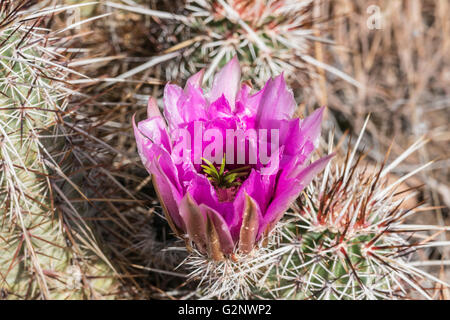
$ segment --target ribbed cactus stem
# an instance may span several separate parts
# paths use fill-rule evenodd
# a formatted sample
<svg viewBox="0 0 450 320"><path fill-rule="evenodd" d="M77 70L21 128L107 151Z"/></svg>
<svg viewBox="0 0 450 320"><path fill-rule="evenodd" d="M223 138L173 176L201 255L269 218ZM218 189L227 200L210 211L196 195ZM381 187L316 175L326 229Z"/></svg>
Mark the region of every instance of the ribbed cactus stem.
<svg viewBox="0 0 450 320"><path fill-rule="evenodd" d="M431 247L441 245L430 237L417 238L425 241L415 240L412 236L419 230L428 231L428 226L412 226L404 224L405 219L418 207L407 208L404 203L415 194L413 189L406 193L396 188L410 176L426 168L429 164L420 166L409 174L396 180L389 179L389 174L400 162L425 144L425 140L419 140L389 165L384 164L374 167L362 164L362 156L357 156L356 151L349 152L345 158L335 159L336 163L330 163L324 172L315 178L297 201L277 228L248 256L220 262L208 261L197 251L185 260L192 271L191 280L200 280L199 296L205 298L256 298L285 299L350 300L402 299L410 297L432 298L426 283L449 287L448 283L414 266L413 260L415 251L424 246ZM358 148L359 140L354 150Z"/></svg>
<svg viewBox="0 0 450 320"><path fill-rule="evenodd" d="M0 8L0 223L0 289L7 298L33 299L38 298L55 299L80 298L85 297L94 298L99 296L96 291L111 284L111 279L88 281L85 275L91 272L96 275L106 274L109 269L102 263L93 264L83 263L85 258L78 255L80 249L77 236L67 226L68 218L62 216L57 199L59 189L54 180L58 173L59 164L53 160L51 152L65 134L57 129L71 92L66 83L71 71L64 66L64 58L58 50L59 38L42 27L45 17L32 9L27 1L2 1ZM34 14L39 17L27 19Z"/></svg>

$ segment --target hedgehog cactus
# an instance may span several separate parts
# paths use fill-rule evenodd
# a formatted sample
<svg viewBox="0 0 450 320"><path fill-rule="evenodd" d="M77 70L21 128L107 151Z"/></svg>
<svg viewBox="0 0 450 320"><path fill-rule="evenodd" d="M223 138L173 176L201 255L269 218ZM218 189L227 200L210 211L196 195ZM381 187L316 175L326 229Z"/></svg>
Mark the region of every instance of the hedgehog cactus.
<svg viewBox="0 0 450 320"><path fill-rule="evenodd" d="M377 168L372 168L361 164L362 155L355 159L355 153L348 153L342 164L328 167L322 175L316 178L293 207L294 211L287 220L283 232L284 241L292 248L282 257L270 292L274 297L312 299L394 299L408 297L413 291L430 300L431 295L420 283L424 280L447 286L444 282L424 272L410 264L411 254L420 247L439 245L428 240L418 240L411 237L422 226L411 227L404 224L406 218L418 208L407 208L402 204L413 195L412 190L398 190L398 186L406 179L429 165L423 166L396 181L387 180L388 173L396 167L402 159L423 145L423 141L418 141L398 159L388 166L384 163Z"/></svg>
<svg viewBox="0 0 450 320"><path fill-rule="evenodd" d="M65 40L44 28L42 23L50 13L31 6L32 1L9 1L1 0L0 5L0 220L0 288L4 297L17 298L63 298L98 297L97 291L110 286L110 279L87 281L86 275L105 275L111 270L106 265L92 257L93 261L85 264L88 253L78 240L82 237L69 227L67 217L62 218L57 198L64 197L54 179L54 175L62 174L59 163L54 160L54 147L65 133L58 131L71 89L67 85L68 76L72 71L66 68L61 44ZM85 257L79 256L84 252Z"/></svg>
<svg viewBox="0 0 450 320"><path fill-rule="evenodd" d="M114 2L105 5L183 22L181 26L163 25L160 43L168 41L167 54L178 59L168 63L167 78L182 81L212 58L211 66L189 78L184 89L172 84L166 86L163 118L154 99L150 99L147 119L135 125L135 135L140 155L152 178L170 227L184 241L189 252L181 265L192 271L188 277L199 285L188 297L228 299L374 299L435 298L433 289L449 285L419 268L414 260L416 250L448 245L447 241L433 241L446 227L405 224L410 215L427 208L406 208L404 202L415 191L400 189L404 181L429 165L424 165L393 181L388 175L405 159L424 145L421 139L390 164L387 160L375 169L362 163L364 157L357 155L367 121L355 146L345 157L318 157L322 108L303 120L294 118L296 104L279 73L284 70L286 76L297 75L302 83L313 74L309 66L324 66L311 56L309 42L317 39L313 36L312 7L320 1L242 0L187 0L182 10L187 16L172 14ZM80 196L89 203L90 191L77 185L83 178L84 154L72 152L71 132L81 133L77 122L68 123L71 74L80 75L67 68L66 46L69 38L60 38L64 33L47 29L44 24L48 16L65 9L62 5L39 11L47 3L23 0L0 0L0 298L92 299L120 295L113 267L98 246L94 234L81 213ZM280 130L281 149L272 152L273 137L243 143L246 150L263 141L271 152L269 162L278 159L274 171L262 172L274 162L250 163L250 158L244 157L242 163L227 164L228 151L222 157L215 151L200 157L177 153L190 149L181 136L172 133L192 132L195 121L217 130L259 128ZM239 56L243 65L243 75L259 86L273 76L259 93L252 95L250 86L240 83L240 71L236 59L226 63L233 54ZM151 255L165 248L156 239L153 226L148 226L153 234L140 242ZM164 275L180 257L174 254L174 260L160 265ZM203 91L202 84L209 78L212 85L211 91ZM241 150L233 148L232 162L239 158ZM333 154L333 139L331 135L327 154ZM222 71L213 81L214 71L225 65ZM174 52L183 49L188 60Z"/></svg>
<svg viewBox="0 0 450 320"><path fill-rule="evenodd" d="M138 150L143 162L150 173L170 225L175 233L185 240L192 253L185 262L194 269L191 276L207 282L206 290L200 293L204 298L215 297L244 298L259 296L272 298L361 299L395 298L404 295L406 285L428 298L428 294L417 281L419 277L445 284L439 280L408 264L407 255L419 247L432 244L410 242L401 233L414 232L401 224L414 208L406 211L401 205L405 197L398 198L396 186L419 169L390 185L386 185L386 176L402 159L421 146L421 142L417 143L392 164L373 172L359 165L361 157L355 159L356 152L348 153L345 163L332 169L330 164L323 175L314 178L329 163L330 155L308 165L308 160L320 135L321 109L304 120L290 118L296 105L281 76L269 81L260 92L250 95L247 85L239 85L240 69L235 57L215 77L210 92L204 92L201 88L203 70L189 78L185 90L170 84L166 86L164 100L164 119L152 97L148 107L148 118L134 126ZM279 130L279 140L246 134L237 139L245 148L236 148L234 134L230 145L229 132L252 129ZM267 142L277 146L266 165L259 162L251 163L251 150L267 150ZM196 130L196 124L209 130L215 130L213 137ZM277 226L289 206L296 210ZM296 204L299 193L312 181ZM232 158L225 155L230 150L234 150ZM278 166L271 168L275 158ZM235 163L240 157L244 161ZM214 143L204 143L205 139Z"/></svg>
<svg viewBox="0 0 450 320"><path fill-rule="evenodd" d="M223 61L233 55L238 54L243 63L244 73L253 82L261 86L266 79L279 74L283 71L288 78L295 76L296 81L301 81L305 86L315 71L305 60L314 60L311 56L311 40L314 33L313 26L313 11L314 1L310 0L304 1L257 0L245 1L200 1L188 1L188 8L192 11L191 34L194 30L198 35L206 35L201 39L200 56L211 56L212 66L206 75L207 79L217 66L223 64ZM195 57L197 53L193 52L190 55ZM196 63L189 58L190 63Z"/></svg>
<svg viewBox="0 0 450 320"><path fill-rule="evenodd" d="M358 143L352 153L341 159L341 165L330 163L323 173L316 176L268 239L266 245L258 248L253 254L240 261L229 260L220 262L208 261L198 252L193 252L184 262L191 270L190 279L200 280L198 295L203 298L247 298L336 300L433 298L435 287L448 288L449 284L415 266L413 258L417 249L447 245L432 239L446 228L405 224L405 219L415 212L415 208L407 208L402 205L408 198L414 195L413 190L398 190L399 186L407 179L427 167L430 163L420 167L395 181L388 180L388 174L406 158L424 145L424 140L419 140L388 166L385 162L377 170L361 164L362 155L355 159ZM416 232L438 232L433 236L421 236Z"/></svg>
<svg viewBox="0 0 450 320"><path fill-rule="evenodd" d="M160 24L161 32L156 40L155 47L162 48L163 60L174 59L162 65L161 73L170 81L186 80L188 75L209 64L204 80L209 81L216 70L221 67L235 55L239 57L246 79L261 87L268 78L284 72L289 83L296 82L308 89L311 85L311 78L317 77L317 68L324 68L340 76L341 74L321 61L316 55L316 44L325 40L320 38L319 27L319 20L315 9L322 4L322 0L304 0L300 1L284 0L187 0L181 2L180 6L174 6L171 0L169 6L178 8L175 13L148 9L142 5L127 5L109 2L105 5L115 8L148 15L163 19L164 23ZM175 51L182 53L174 56ZM162 8L163 1L158 1Z"/></svg>
<svg viewBox="0 0 450 320"><path fill-rule="evenodd" d="M188 79L185 90L169 83L164 90L164 119L152 97L148 106L148 119L133 125L139 153L145 166L150 173L170 225L176 235L184 239L191 253L185 262L192 270L191 279L200 279L199 295L203 298L244 298L257 297L291 299L392 299L406 296L411 290L430 298L419 282L421 278L445 285L442 281L410 265L407 258L417 248L434 245L434 243L408 241L408 233L416 231L402 224L415 208L406 209L401 205L407 197L396 188L406 179L427 166L421 167L395 182L387 184L387 176L401 161L423 145L423 140L416 143L388 167L384 164L376 171L360 165L361 157L355 158L367 121L353 152L349 153L341 166L329 164L330 155L307 165L320 134L321 109L305 119L291 119L296 105L281 76L269 81L260 92L250 95L246 84L240 85L240 70L237 59L233 58L215 77L210 92L205 92L201 87L203 70ZM254 129L276 129L279 133L279 140L245 134L236 140L245 148L235 146L235 130L249 130ZM267 164L251 163L251 150L267 149L267 142L271 144L272 154ZM283 215L290 206L294 210L283 219ZM277 158L277 167L267 170L274 162ZM233 157L227 157L228 150L233 150ZM198 123L206 132L196 130ZM212 136L208 134L208 130L216 130ZM330 137L329 154L333 150ZM302 196L295 201L307 184ZM326 166L325 172L315 177Z"/></svg>

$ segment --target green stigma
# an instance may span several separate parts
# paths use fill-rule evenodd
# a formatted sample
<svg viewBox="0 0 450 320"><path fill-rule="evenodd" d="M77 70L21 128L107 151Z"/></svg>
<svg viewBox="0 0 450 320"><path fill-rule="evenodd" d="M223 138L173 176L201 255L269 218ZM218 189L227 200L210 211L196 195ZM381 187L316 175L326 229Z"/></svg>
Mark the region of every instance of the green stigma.
<svg viewBox="0 0 450 320"><path fill-rule="evenodd" d="M224 155L222 159L222 162L219 168L210 161L208 159L202 158L205 164L201 165L203 171L207 176L208 180L210 180L216 187L221 188L229 188L238 186L242 183L239 178L247 176L249 174L250 166L246 166L238 168L231 170L226 170L226 156Z"/></svg>

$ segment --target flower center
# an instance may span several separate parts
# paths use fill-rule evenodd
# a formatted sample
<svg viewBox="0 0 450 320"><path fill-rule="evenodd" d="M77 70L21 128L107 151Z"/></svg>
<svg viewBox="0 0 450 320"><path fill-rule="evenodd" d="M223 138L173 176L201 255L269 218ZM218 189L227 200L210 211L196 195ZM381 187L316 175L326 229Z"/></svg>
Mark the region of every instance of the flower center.
<svg viewBox="0 0 450 320"><path fill-rule="evenodd" d="M243 166L236 168L231 169L227 167L226 162L226 156L224 155L222 162L219 166L204 158L202 158L204 164L201 165L203 172L211 182L216 190L218 198L221 202L228 201L232 201L235 195L242 183L248 176L250 172L251 168L250 166Z"/></svg>

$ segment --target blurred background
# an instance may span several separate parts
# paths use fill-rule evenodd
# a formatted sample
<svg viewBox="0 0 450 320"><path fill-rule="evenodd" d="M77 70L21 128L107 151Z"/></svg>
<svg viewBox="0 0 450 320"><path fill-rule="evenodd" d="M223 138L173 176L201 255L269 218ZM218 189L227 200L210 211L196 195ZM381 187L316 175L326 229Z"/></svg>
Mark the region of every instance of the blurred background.
<svg viewBox="0 0 450 320"><path fill-rule="evenodd" d="M421 137L430 141L397 168L392 177L403 175L432 160L433 164L405 183L405 189L423 186L414 198L408 200L408 207L426 200L429 209L414 215L411 222L427 225L449 226L450 185L449 181L450 111L450 2L446 0L347 0L279 1L235 0L224 1L190 0L101 0L94 3L86 0L37 1L44 8L66 5L72 6L48 19L47 26L55 30L66 30L67 66L86 76L72 75L68 82L74 92L65 116L70 119L66 144L58 156L65 175L75 183L68 183L60 177L54 179L65 195L55 204L63 214L73 205L94 232L92 242L101 247L101 254L87 244L93 253L86 265L91 265L100 256L102 261L112 261L101 274L82 263L77 266L80 279L83 275L99 279L101 289L82 287L83 295L120 298L185 298L190 296L192 284L188 283L182 268L173 271L185 256L161 218L161 210L149 178L138 157L132 131L131 118L135 112L140 120L144 117L148 98L154 96L162 108L163 86L169 81L182 85L190 74L206 67L206 85L212 74L234 55L238 55L243 67L243 76L257 89L271 76L284 72L299 105L299 115L305 116L322 104L328 107L322 136L334 129L337 146L345 150L348 141L358 135L367 116L372 116L362 146L367 154L365 161L371 165L381 162L391 146L390 159L394 159ZM424 265L430 272L449 282L450 275L441 265L449 265L449 248L442 247L419 251L422 261L444 261L437 265ZM436 236L443 241L448 241L445 232ZM450 298L446 290L440 298ZM116 274L121 274L121 281L116 281Z"/></svg>

